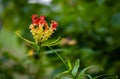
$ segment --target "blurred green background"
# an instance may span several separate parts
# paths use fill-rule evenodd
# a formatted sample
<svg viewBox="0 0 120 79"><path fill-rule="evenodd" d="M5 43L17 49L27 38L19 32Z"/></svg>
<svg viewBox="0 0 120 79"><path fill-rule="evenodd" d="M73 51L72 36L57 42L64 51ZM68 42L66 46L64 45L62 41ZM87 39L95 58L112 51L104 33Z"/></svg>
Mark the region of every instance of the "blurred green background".
<svg viewBox="0 0 120 79"><path fill-rule="evenodd" d="M31 16L35 13L39 15L43 15L46 16L46 20L49 22L53 19L57 21L59 25L57 29L53 35L52 34L52 39L55 39L60 36L61 37L65 38L67 42L64 42L60 45L52 47L58 51L59 51L60 55L64 58L68 57L71 61L73 64L76 59L80 59L80 70L88 66L93 65L100 65L103 67L104 71L100 72L98 72L92 76L97 74L106 73L116 73L119 77L120 75L120 0L0 0L0 79L51 79L57 74L65 70L66 70L63 64L58 58L55 54L46 47L41 48L41 52L39 52L43 55L41 56L37 59L33 57L25 57L28 52L29 52L30 48L25 41L21 40L15 33L16 30L20 30L21 34L26 38L33 41L32 35L31 34L29 30L29 26L31 23ZM41 63L42 65L40 71L38 71L38 75L40 75L36 78L34 77L39 67L39 58L40 58ZM108 78L111 79L113 78Z"/></svg>

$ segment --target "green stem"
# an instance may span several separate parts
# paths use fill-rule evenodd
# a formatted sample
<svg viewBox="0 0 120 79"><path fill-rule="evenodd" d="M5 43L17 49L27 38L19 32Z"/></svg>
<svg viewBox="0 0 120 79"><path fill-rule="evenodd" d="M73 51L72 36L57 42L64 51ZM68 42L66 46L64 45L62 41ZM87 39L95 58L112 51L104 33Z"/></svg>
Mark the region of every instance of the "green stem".
<svg viewBox="0 0 120 79"><path fill-rule="evenodd" d="M41 60L39 60L39 67L37 73L35 75L35 79L39 79L39 74L41 67Z"/></svg>
<svg viewBox="0 0 120 79"><path fill-rule="evenodd" d="M37 52L40 52L40 45L37 45Z"/></svg>
<svg viewBox="0 0 120 79"><path fill-rule="evenodd" d="M41 59L39 59L39 63L38 70L35 76L35 79L39 79L39 74L41 67ZM40 45L38 43L37 48L37 53L41 52L40 51Z"/></svg>
<svg viewBox="0 0 120 79"><path fill-rule="evenodd" d="M50 50L51 48L52 52L53 50L55 54L56 54L66 67L68 66L65 64L65 62L61 56L54 50L50 47L48 46Z"/></svg>
<svg viewBox="0 0 120 79"><path fill-rule="evenodd" d="M52 52L53 50L55 54L56 54L66 67L68 67L65 63L65 62L61 56L57 53L58 52L54 50L49 46L48 46L50 50L51 48ZM73 78L74 79L75 79L75 78L71 72L69 72L70 74Z"/></svg>

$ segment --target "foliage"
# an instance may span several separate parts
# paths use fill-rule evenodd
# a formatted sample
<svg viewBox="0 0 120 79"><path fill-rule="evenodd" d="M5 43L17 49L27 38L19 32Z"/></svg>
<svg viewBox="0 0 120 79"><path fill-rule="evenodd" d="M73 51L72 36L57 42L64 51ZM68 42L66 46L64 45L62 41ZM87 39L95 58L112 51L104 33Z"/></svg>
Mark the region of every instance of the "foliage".
<svg viewBox="0 0 120 79"><path fill-rule="evenodd" d="M119 79L120 55L119 56L120 42L120 34L119 36L120 30L120 0L112 1L114 0L52 0L51 4L50 5L35 3L34 4L30 3L26 0L0 0L0 78L3 79L25 79L29 78L33 79L35 75L41 79L50 79L54 77L59 73L65 71L63 75L65 75L70 76L65 72L75 69L71 73L78 76L79 72L80 71L86 67L97 64L98 65L102 66L104 70L104 72L99 72L99 69L95 67L95 68L87 70L90 75L92 75L93 78L98 75L104 74L115 73L118 75L118 79ZM21 33L20 34L25 38L31 41L35 41L32 37L32 35L29 30L29 25L31 22L31 18L30 16L35 13L36 13L40 15L44 15L47 17L46 20L49 21L52 19L56 20L58 23L58 28L55 32L50 40L43 44L44 46L45 47L40 47L40 55L35 55L38 53L35 51L31 50L30 44L26 43L16 36L15 31L19 29ZM53 41L57 38L59 40L58 36L63 37L64 37L65 40L61 44L56 46L52 46L53 50L49 50L49 48L45 46L49 46L47 44L52 42L56 45ZM68 64L68 70L66 71L66 67L64 65L55 54L53 51L57 51ZM39 70L39 65L38 61L42 64L40 65L41 70ZM37 48L36 46L32 45L33 48ZM31 52L34 52L34 55L31 55ZM80 63L78 62L79 60L75 61L80 58ZM77 42L73 44L73 40ZM115 79L111 77L107 79ZM68 62L67 56L70 60ZM36 72L40 72L37 75ZM94 72L93 74L94 70L96 70L95 73ZM102 76L100 79L104 78ZM78 71L77 73L75 72Z"/></svg>

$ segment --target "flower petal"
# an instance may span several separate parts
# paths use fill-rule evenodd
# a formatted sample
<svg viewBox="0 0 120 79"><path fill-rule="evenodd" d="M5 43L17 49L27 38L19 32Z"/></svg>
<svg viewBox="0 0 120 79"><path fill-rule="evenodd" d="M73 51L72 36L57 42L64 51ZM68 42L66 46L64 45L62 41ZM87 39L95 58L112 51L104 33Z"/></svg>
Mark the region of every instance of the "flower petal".
<svg viewBox="0 0 120 79"><path fill-rule="evenodd" d="M58 24L56 21L52 21L51 26L52 29L57 29L55 28L59 25Z"/></svg>

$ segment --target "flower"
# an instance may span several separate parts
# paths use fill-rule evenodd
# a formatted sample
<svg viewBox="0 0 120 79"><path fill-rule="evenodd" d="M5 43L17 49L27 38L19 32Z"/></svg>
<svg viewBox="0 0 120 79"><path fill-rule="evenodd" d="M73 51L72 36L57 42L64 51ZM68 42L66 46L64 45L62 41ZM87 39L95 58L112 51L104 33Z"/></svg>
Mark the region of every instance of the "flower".
<svg viewBox="0 0 120 79"><path fill-rule="evenodd" d="M33 14L32 17L32 24L37 25L42 25L46 24L46 21L44 20L45 16L39 16L41 17L37 18L38 15L37 14Z"/></svg>
<svg viewBox="0 0 120 79"><path fill-rule="evenodd" d="M50 26L50 28L48 25L45 19L45 16L40 16L39 18L37 14L33 14L32 17L32 24L30 26L30 31L32 34L36 42L37 43L41 43L47 40L52 34L53 32L54 34L54 29L55 31L58 25L58 23L56 21L52 20Z"/></svg>

